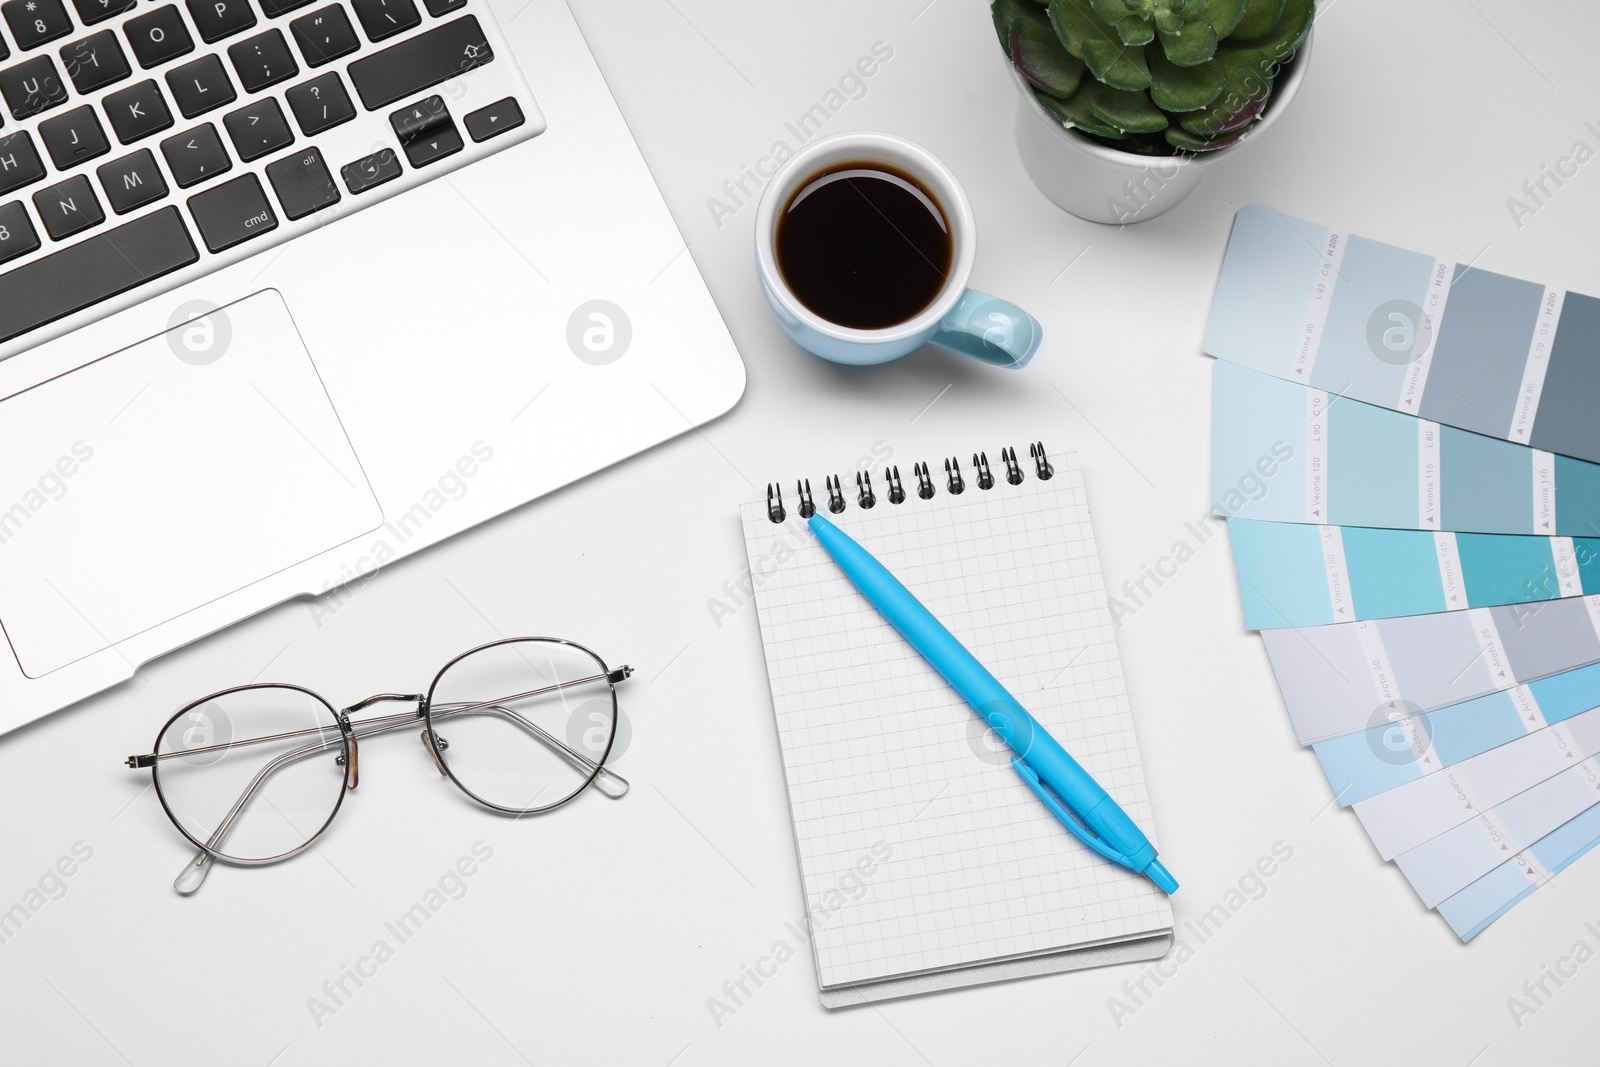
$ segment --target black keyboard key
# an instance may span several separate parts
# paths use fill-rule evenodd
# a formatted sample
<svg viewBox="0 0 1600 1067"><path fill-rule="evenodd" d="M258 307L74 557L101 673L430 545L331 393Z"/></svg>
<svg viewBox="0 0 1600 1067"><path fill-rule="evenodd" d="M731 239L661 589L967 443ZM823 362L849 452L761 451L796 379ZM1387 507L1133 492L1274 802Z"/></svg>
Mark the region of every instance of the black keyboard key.
<svg viewBox="0 0 1600 1067"><path fill-rule="evenodd" d="M260 5L265 15L270 18L275 18L308 5L315 0L260 0Z"/></svg>
<svg viewBox="0 0 1600 1067"><path fill-rule="evenodd" d="M131 76L131 68L113 30L107 29L66 45L61 49L60 54L65 71L80 94L87 94Z"/></svg>
<svg viewBox="0 0 1600 1067"><path fill-rule="evenodd" d="M523 112L515 98L509 97L467 114L463 120L469 135L477 143L523 125L526 120Z"/></svg>
<svg viewBox="0 0 1600 1067"><path fill-rule="evenodd" d="M136 0L73 0L81 22L86 26L94 24L129 10L135 5Z"/></svg>
<svg viewBox="0 0 1600 1067"><path fill-rule="evenodd" d="M228 55L245 91L253 93L298 74L298 69L284 37L278 29L272 29L228 47Z"/></svg>
<svg viewBox="0 0 1600 1067"><path fill-rule="evenodd" d="M3 60L9 57L10 53L9 48L3 38L0 38L0 60Z"/></svg>
<svg viewBox="0 0 1600 1067"><path fill-rule="evenodd" d="M0 137L0 196L42 179L46 172L42 161L34 147L30 134L23 131Z"/></svg>
<svg viewBox="0 0 1600 1067"><path fill-rule="evenodd" d="M287 217L296 220L340 201L341 196L317 147L310 147L302 151L268 165L266 172Z"/></svg>
<svg viewBox="0 0 1600 1067"><path fill-rule="evenodd" d="M258 178L253 174L246 174L188 199L189 208L205 244L211 252L216 253L277 228L279 222L270 205Z"/></svg>
<svg viewBox="0 0 1600 1067"><path fill-rule="evenodd" d="M167 194L168 189L150 149L143 149L100 166L96 172L109 203L115 213L121 215L160 199Z"/></svg>
<svg viewBox="0 0 1600 1067"><path fill-rule="evenodd" d="M288 90L285 96L304 135L310 136L353 119L357 113L337 73L329 72Z"/></svg>
<svg viewBox="0 0 1600 1067"><path fill-rule="evenodd" d="M67 100L67 89L49 56L37 56L0 71L0 95L4 96L15 118L20 120L62 104Z"/></svg>
<svg viewBox="0 0 1600 1067"><path fill-rule="evenodd" d="M435 95L390 115L391 124L413 168L422 167L461 150L463 141L441 96Z"/></svg>
<svg viewBox="0 0 1600 1067"><path fill-rule="evenodd" d="M67 34L72 31L72 22L60 0L6 0L0 7L19 49L26 52Z"/></svg>
<svg viewBox="0 0 1600 1067"><path fill-rule="evenodd" d="M155 80L147 80L106 95L102 103L112 127L120 143L127 144L171 126L174 121Z"/></svg>
<svg viewBox="0 0 1600 1067"><path fill-rule="evenodd" d="M385 148L375 153L357 160L341 168L341 175L352 194L360 193L398 178L402 172L402 166L393 150Z"/></svg>
<svg viewBox="0 0 1600 1067"><path fill-rule="evenodd" d="M350 0L369 40L377 42L414 27L420 23L421 17L413 0Z"/></svg>
<svg viewBox="0 0 1600 1067"><path fill-rule="evenodd" d="M424 0L424 4L430 16L437 18L465 6L467 0Z"/></svg>
<svg viewBox="0 0 1600 1067"><path fill-rule="evenodd" d="M21 201L14 201L0 206L0 264L40 248L41 242L29 218L25 207Z"/></svg>
<svg viewBox="0 0 1600 1067"><path fill-rule="evenodd" d="M229 114L224 118L224 125L242 161L248 162L286 147L293 142L293 136L281 109L275 99L267 96Z"/></svg>
<svg viewBox="0 0 1600 1067"><path fill-rule="evenodd" d="M213 55L207 55L168 71L165 77L170 91L182 115L188 119L232 102L237 96L221 60Z"/></svg>
<svg viewBox="0 0 1600 1067"><path fill-rule="evenodd" d="M213 43L254 26L257 19L247 0L187 0L188 10L204 42Z"/></svg>
<svg viewBox="0 0 1600 1067"><path fill-rule="evenodd" d="M148 69L176 58L193 50L195 45L176 5L168 5L143 15L135 16L122 25L136 58L143 69Z"/></svg>
<svg viewBox="0 0 1600 1067"><path fill-rule="evenodd" d="M366 110L375 110L493 61L493 54L475 16L468 15L409 38L372 55L352 61L348 73Z"/></svg>
<svg viewBox="0 0 1600 1067"><path fill-rule="evenodd" d="M176 184L181 188L192 186L231 169L232 163L213 124L207 123L164 139L159 144Z"/></svg>
<svg viewBox="0 0 1600 1067"><path fill-rule="evenodd" d="M0 275L0 342L10 339L195 262L199 258L176 208L168 207L129 222Z"/></svg>
<svg viewBox="0 0 1600 1067"><path fill-rule="evenodd" d="M33 194L33 202L50 237L58 241L74 235L101 223L105 217L87 177L81 174L45 188Z"/></svg>
<svg viewBox="0 0 1600 1067"><path fill-rule="evenodd" d="M290 27L302 54L310 67L320 66L357 50L359 41L344 9L336 3L292 20Z"/></svg>
<svg viewBox="0 0 1600 1067"><path fill-rule="evenodd" d="M104 131L93 108L87 104L41 122L38 128L38 132L56 168L65 171L80 163L107 153L110 147Z"/></svg>

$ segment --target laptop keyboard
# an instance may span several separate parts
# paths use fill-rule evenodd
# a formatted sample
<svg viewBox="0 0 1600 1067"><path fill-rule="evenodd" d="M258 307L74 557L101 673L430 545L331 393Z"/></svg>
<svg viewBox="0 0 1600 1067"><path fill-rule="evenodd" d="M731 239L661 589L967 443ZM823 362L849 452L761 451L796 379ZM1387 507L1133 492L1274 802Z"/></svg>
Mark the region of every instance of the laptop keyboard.
<svg viewBox="0 0 1600 1067"><path fill-rule="evenodd" d="M71 327L192 279L535 135L544 122L481 0L69 0L3 0L0 11L0 345L67 318Z"/></svg>

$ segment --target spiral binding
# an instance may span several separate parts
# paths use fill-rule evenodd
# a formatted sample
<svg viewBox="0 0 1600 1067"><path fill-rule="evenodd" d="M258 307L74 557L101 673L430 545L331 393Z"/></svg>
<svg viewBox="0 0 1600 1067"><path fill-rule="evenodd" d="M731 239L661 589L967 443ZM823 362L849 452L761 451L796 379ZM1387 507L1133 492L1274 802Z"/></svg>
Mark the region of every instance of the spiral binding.
<svg viewBox="0 0 1600 1067"><path fill-rule="evenodd" d="M958 456L943 459L944 480L942 490L951 495L961 495L970 487ZM887 466L881 471L887 501L892 507L902 504L909 498L898 466ZM972 482L981 492L993 489L998 481L985 452L976 452L971 459ZM869 471L856 472L855 504L863 510L873 509L880 500ZM932 499L939 490L929 465L920 461L913 464L916 497L923 500ZM825 477L826 508L829 513L839 514L845 511L847 503L841 479L834 474ZM1055 473L1042 441L1029 444L1028 453L1036 478L1042 481L1051 479ZM1025 481L1025 472L1014 448L1006 447L999 450L1006 484L1017 485ZM767 515L772 524L782 524L788 517L779 483L774 482L767 485ZM807 520L817 512L809 478L796 481L799 515Z"/></svg>

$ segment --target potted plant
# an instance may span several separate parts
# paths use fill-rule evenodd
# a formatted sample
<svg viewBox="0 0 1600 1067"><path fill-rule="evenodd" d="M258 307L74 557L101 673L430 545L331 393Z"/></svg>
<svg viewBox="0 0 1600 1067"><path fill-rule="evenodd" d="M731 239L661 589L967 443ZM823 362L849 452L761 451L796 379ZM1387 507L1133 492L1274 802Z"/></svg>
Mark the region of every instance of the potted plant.
<svg viewBox="0 0 1600 1067"><path fill-rule="evenodd" d="M992 17L1022 96L1016 133L1024 165L1040 190L1060 207L1088 220L1122 224L1155 217L1179 202L1198 182L1201 164L1235 150L1280 115L1302 81L1308 61L1315 0L1002 0L992 0Z"/></svg>

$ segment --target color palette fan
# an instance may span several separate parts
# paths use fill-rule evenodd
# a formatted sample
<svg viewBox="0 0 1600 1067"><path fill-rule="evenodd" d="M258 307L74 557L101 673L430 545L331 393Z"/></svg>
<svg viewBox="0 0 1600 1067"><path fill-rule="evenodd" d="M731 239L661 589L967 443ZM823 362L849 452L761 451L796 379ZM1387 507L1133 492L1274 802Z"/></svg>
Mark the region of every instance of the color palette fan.
<svg viewBox="0 0 1600 1067"><path fill-rule="evenodd" d="M1591 416L1600 394L1600 300L1340 233L1252 204L1237 214L1207 326L1204 350L1214 357L1213 474L1216 513L1227 518L1245 623L1260 632L1298 739L1313 749L1340 804L1353 809L1383 860L1394 860L1423 902L1468 941L1600 841L1600 423Z"/></svg>

